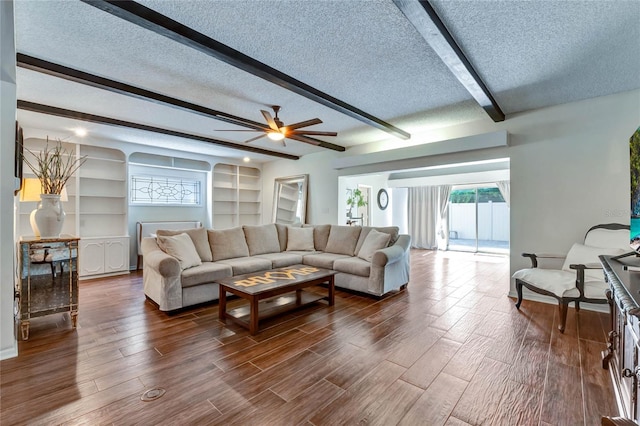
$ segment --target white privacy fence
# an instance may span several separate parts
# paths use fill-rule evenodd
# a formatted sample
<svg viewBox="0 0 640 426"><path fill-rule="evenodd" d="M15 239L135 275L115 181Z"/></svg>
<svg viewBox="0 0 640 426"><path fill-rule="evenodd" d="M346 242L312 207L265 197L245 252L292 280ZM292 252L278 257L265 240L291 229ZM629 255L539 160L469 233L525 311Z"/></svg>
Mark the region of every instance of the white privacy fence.
<svg viewBox="0 0 640 426"><path fill-rule="evenodd" d="M510 228L509 213L509 209L505 202L489 202L483 203L478 203L478 239L492 241L509 241L509 232ZM476 207L475 203L449 203L449 234L451 239L475 239L476 219L475 221Z"/></svg>

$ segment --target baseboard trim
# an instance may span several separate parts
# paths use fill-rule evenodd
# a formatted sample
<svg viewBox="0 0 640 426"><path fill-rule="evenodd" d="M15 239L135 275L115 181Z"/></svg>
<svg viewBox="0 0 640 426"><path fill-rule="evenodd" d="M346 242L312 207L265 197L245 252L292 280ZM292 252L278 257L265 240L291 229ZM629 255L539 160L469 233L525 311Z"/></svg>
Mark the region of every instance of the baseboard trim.
<svg viewBox="0 0 640 426"><path fill-rule="evenodd" d="M13 343L13 347L11 347L4 349L0 351L0 360L3 360L16 357L18 356L18 348L17 339L16 341L14 337Z"/></svg>
<svg viewBox="0 0 640 426"><path fill-rule="evenodd" d="M124 271L119 271L110 273L91 275L87 275L79 276L79 281L89 280L93 279L109 277L128 274L130 273L130 270L122 270Z"/></svg>

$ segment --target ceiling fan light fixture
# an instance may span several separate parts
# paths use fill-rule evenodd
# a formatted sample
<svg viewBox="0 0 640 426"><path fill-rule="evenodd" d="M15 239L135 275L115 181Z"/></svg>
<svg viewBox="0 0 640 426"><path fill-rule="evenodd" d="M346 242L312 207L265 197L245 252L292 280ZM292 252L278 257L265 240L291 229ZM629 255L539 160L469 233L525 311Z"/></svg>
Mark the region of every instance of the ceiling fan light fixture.
<svg viewBox="0 0 640 426"><path fill-rule="evenodd" d="M285 135L283 133L279 132L272 131L272 132L267 133L267 137L272 140L275 141L280 141L284 139L285 137Z"/></svg>

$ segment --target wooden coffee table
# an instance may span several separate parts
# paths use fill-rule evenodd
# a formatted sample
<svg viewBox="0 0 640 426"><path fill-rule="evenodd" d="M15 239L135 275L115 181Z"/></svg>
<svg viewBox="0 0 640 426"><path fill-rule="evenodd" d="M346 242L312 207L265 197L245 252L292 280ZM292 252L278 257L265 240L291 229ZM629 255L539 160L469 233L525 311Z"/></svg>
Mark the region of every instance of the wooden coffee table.
<svg viewBox="0 0 640 426"><path fill-rule="evenodd" d="M224 320L229 318L248 328L251 334L257 334L259 321L266 318L322 300L327 300L329 306L334 305L334 295L335 291L334 278L336 271L300 264L291 266L216 280L220 287L219 302L219 319ZM249 305L233 309L227 313L226 291L249 301ZM328 283L328 295L324 296L302 290L305 288L323 283ZM276 296L294 292L293 295L276 298Z"/></svg>

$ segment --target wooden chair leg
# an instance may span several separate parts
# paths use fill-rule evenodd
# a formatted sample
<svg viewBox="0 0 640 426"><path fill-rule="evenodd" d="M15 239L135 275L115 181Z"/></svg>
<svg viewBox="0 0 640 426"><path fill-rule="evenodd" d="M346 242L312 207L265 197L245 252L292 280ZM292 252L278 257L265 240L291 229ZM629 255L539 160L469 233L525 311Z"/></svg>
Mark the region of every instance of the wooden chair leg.
<svg viewBox="0 0 640 426"><path fill-rule="evenodd" d="M581 302L577 301L575 303L575 307L576 311L580 311L580 307L579 303Z"/></svg>
<svg viewBox="0 0 640 426"><path fill-rule="evenodd" d="M624 418L618 417L602 417L601 420L601 425L604 426L637 426L637 423L632 420Z"/></svg>
<svg viewBox="0 0 640 426"><path fill-rule="evenodd" d="M142 257L141 255L138 255L137 259L137 263L136 270L139 270L140 268L141 261Z"/></svg>
<svg viewBox="0 0 640 426"><path fill-rule="evenodd" d="M523 297L523 293L522 289L523 285L519 280L516 280L515 285L516 283L516 287L518 298L515 306L519 311L522 301Z"/></svg>
<svg viewBox="0 0 640 426"><path fill-rule="evenodd" d="M558 328L561 333L564 333L566 324L567 313L568 307L568 303L559 302L559 322Z"/></svg>

